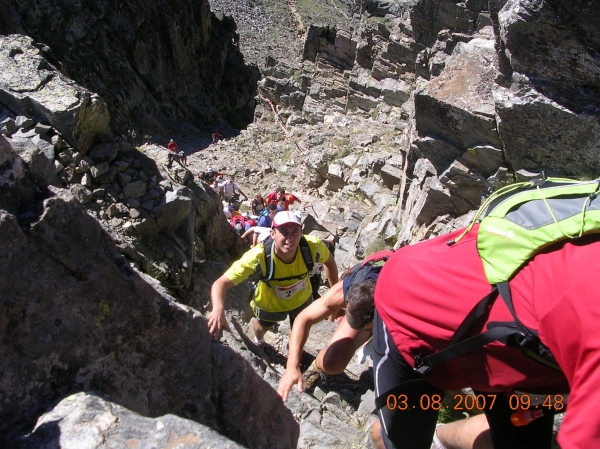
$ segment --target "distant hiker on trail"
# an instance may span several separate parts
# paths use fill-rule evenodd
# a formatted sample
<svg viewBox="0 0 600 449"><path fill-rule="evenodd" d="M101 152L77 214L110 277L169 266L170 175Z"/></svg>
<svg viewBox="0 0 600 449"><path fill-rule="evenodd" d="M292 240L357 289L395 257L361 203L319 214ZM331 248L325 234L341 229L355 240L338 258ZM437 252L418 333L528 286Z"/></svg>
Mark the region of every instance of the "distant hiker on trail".
<svg viewBox="0 0 600 449"><path fill-rule="evenodd" d="M229 179L220 184L222 191L222 199L224 199L228 202L236 201L236 196L241 194L247 201L248 198L238 185L234 182L234 178L230 177Z"/></svg>
<svg viewBox="0 0 600 449"><path fill-rule="evenodd" d="M214 144L218 142L220 140L222 140L223 136L219 131L217 131L212 134L212 143Z"/></svg>
<svg viewBox="0 0 600 449"><path fill-rule="evenodd" d="M253 220L249 218L248 214L246 213L243 214L238 212L236 215L232 213L231 224L232 226L238 233L242 238L243 234L251 228L255 224Z"/></svg>
<svg viewBox="0 0 600 449"><path fill-rule="evenodd" d="M259 243L262 243L266 238L270 236L270 232L271 228L267 227L251 226L242 236L243 239L249 239L249 244L251 248L255 246Z"/></svg>
<svg viewBox="0 0 600 449"><path fill-rule="evenodd" d="M256 193L255 196L251 202L251 208L252 214L257 216L261 214L261 213L265 208L265 200L261 195L260 193Z"/></svg>
<svg viewBox="0 0 600 449"><path fill-rule="evenodd" d="M174 153L178 153L178 144L172 139L171 139L167 147L169 151L170 151Z"/></svg>
<svg viewBox="0 0 600 449"><path fill-rule="evenodd" d="M167 147L169 151L168 155L168 159L167 168L171 168L174 160L184 167L188 166L187 165L187 158L183 151L179 151L177 143L172 139L171 139Z"/></svg>
<svg viewBox="0 0 600 449"><path fill-rule="evenodd" d="M286 204L286 207L290 210L299 210L301 207L301 201L298 197L291 193L285 193L284 191L284 196Z"/></svg>
<svg viewBox="0 0 600 449"><path fill-rule="evenodd" d="M204 182L208 184L212 184L213 181L218 178L224 176L228 175L227 174L218 172L209 167L206 171L198 173L198 178Z"/></svg>
<svg viewBox="0 0 600 449"><path fill-rule="evenodd" d="M273 203L267 204L266 213L265 215L264 210L262 214L261 214L257 224L260 227L264 227L271 228L273 223L274 218L278 212L277 206Z"/></svg>
<svg viewBox="0 0 600 449"><path fill-rule="evenodd" d="M600 270L594 262L600 254L600 238L593 234L552 244L531 258L509 281L512 303L512 313L502 298L491 303L477 323L475 335L496 329L503 323L519 323L535 333L557 362L560 371L540 362L538 343L524 339L492 339L438 365L429 356L439 356L474 307L493 295L477 245L479 225L475 226L454 244L462 230L401 248L391 255L378 276L373 299L353 306L349 300L345 317L321 360L327 369L327 355L342 354L333 367L341 370L351 341L365 329L373 328L373 360L377 411L380 419L370 430L378 448L398 447L429 448L434 438L434 448L550 449L554 413L565 411L567 393L571 392L557 439L562 449L600 448L600 414L595 413L600 395L600 335L598 331L598 291L594 281ZM292 384L302 384L295 367L305 338L300 332L305 323L314 323L331 312L331 308L316 310L318 305L328 306L327 296L335 294L339 287L330 292L297 317L289 344L288 369L282 378L278 391L285 398ZM484 414L436 428L439 406L431 407L443 398L445 390L458 390L471 387ZM524 410L537 411L528 419L519 423L514 414ZM343 336L340 330L345 321L349 332ZM519 396L516 392L527 392L530 396Z"/></svg>
<svg viewBox="0 0 600 449"><path fill-rule="evenodd" d="M211 189L220 197L221 197L221 188L216 178L215 178L210 185Z"/></svg>
<svg viewBox="0 0 600 449"><path fill-rule="evenodd" d="M284 193L285 195L285 189L282 187L277 187L275 191L273 191L268 194L264 196L264 198L267 204L272 203L276 204L277 205L283 198Z"/></svg>
<svg viewBox="0 0 600 449"><path fill-rule="evenodd" d="M270 242L265 249L266 241L249 250L237 261L212 285L211 294L212 311L208 315L208 330L215 339L219 339L222 328L227 326L224 307L225 292L255 274L258 266L262 273L261 279L256 286L254 297L251 303L255 316L253 323L254 341L259 346L264 344L264 334L276 324L289 316L292 327L296 316L312 302L309 267L314 263L324 263L325 272L331 286L338 282L336 262L325 245L316 237L302 235L302 226L299 216L290 212L281 212L276 215L270 232L272 240L266 239ZM268 273L272 264L274 272ZM264 282L267 278L271 278L268 282ZM271 262L267 262L267 256Z"/></svg>
<svg viewBox="0 0 600 449"><path fill-rule="evenodd" d="M223 210L225 216L231 223L232 218L235 216L240 216L241 214L240 212L235 209L235 206L230 204L224 207Z"/></svg>

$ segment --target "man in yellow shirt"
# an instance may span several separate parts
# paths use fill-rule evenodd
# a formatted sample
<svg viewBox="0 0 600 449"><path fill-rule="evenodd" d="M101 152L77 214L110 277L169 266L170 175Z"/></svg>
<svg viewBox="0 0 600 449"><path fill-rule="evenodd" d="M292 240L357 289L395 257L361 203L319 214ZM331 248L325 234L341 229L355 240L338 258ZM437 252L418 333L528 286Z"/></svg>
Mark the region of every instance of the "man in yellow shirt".
<svg viewBox="0 0 600 449"><path fill-rule="evenodd" d="M255 318L253 322L254 340L257 345L264 344L263 335L279 321L283 321L289 315L291 325L298 314L313 301L309 271L301 253L300 244L302 237L306 240L314 263L322 263L330 286L338 282L337 264L327 247L319 238L311 236L303 236L300 218L294 212L284 211L275 215L270 233L273 240L272 251L273 274L270 280L262 280L257 284L254 298L251 304L254 310ZM218 338L222 328L226 325L224 301L226 291L247 279L256 272L257 265L259 265L263 273L270 273L270 268L266 266L265 247L264 242L248 251L237 261L218 279L212 285L211 294L212 310L208 316L209 331L214 338Z"/></svg>

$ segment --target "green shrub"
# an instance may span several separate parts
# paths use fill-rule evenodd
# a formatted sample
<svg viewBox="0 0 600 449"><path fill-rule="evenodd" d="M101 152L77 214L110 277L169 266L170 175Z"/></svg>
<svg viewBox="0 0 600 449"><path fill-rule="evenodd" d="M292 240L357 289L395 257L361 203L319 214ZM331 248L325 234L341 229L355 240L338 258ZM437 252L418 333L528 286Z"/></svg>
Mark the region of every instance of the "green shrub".
<svg viewBox="0 0 600 449"><path fill-rule="evenodd" d="M366 258L367 257L377 252L384 250L392 249L392 246L386 244L385 240L383 236L379 236L374 240L369 243L366 247L364 253Z"/></svg>
<svg viewBox="0 0 600 449"><path fill-rule="evenodd" d="M340 159L345 157L349 155L350 154L350 150L348 147L344 147L339 150L338 151L336 155L336 159Z"/></svg>

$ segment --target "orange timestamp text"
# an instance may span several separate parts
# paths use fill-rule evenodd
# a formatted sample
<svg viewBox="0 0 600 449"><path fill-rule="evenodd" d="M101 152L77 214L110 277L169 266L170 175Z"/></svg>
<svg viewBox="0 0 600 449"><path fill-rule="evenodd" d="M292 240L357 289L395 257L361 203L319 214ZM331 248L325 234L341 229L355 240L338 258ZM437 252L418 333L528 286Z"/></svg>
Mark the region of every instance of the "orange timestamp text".
<svg viewBox="0 0 600 449"><path fill-rule="evenodd" d="M458 394L454 395L454 403L446 405L442 403L442 396L438 394L424 394L420 396L418 403L411 403L407 395L403 394L397 395L387 395L386 405L389 410L438 410L445 409L457 411L487 410L491 410L496 402L497 394L488 394L466 395ZM509 396L509 407L513 410L518 410L541 409L546 408L560 411L565 408L564 399L562 395L549 395L531 398L533 397L526 395L513 394Z"/></svg>

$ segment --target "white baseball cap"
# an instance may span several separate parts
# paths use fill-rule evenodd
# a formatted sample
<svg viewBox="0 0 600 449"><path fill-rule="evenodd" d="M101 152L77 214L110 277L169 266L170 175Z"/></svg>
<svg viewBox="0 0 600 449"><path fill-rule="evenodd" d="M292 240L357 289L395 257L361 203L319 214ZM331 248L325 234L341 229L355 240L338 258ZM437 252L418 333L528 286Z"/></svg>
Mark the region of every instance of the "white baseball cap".
<svg viewBox="0 0 600 449"><path fill-rule="evenodd" d="M281 211L276 214L273 220L272 228L274 228L290 223L302 226L301 220L299 216L293 212L287 211Z"/></svg>

